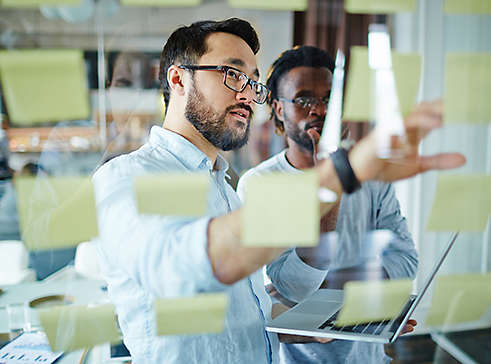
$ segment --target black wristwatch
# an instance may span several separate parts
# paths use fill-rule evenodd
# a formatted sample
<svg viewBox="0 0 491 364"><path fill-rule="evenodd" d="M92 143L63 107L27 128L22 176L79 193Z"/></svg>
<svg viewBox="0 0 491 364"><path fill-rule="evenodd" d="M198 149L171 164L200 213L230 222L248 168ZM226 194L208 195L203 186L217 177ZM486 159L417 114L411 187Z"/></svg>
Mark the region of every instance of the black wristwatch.
<svg viewBox="0 0 491 364"><path fill-rule="evenodd" d="M361 188L361 184L354 173L348 158L348 153L346 149L342 148L338 148L335 152L331 153L330 156L337 174L342 186L345 193L350 194L356 191Z"/></svg>

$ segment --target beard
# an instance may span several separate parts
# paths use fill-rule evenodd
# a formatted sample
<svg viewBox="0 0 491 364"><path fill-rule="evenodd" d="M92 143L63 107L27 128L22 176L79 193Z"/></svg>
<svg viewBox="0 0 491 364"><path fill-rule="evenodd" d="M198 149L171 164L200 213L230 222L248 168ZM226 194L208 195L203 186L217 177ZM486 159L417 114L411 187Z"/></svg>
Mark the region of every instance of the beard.
<svg viewBox="0 0 491 364"><path fill-rule="evenodd" d="M319 123L319 122L323 123L324 119L323 118L305 124L305 128L300 128L297 123L287 120L286 119L284 123L285 127L285 134L298 145L305 150L311 153L315 152L314 151L314 146L312 140L306 131L314 125Z"/></svg>
<svg viewBox="0 0 491 364"><path fill-rule="evenodd" d="M214 111L209 103L205 101L204 96L193 86L189 96L185 109L185 116L190 123L194 126L203 137L215 147L223 151L227 151L239 149L247 143L250 129L250 119L253 113L252 109L248 104L240 103L227 107L224 112L220 114ZM250 115L245 131L241 128L233 128L227 125L226 116L232 109L242 108L249 111Z"/></svg>

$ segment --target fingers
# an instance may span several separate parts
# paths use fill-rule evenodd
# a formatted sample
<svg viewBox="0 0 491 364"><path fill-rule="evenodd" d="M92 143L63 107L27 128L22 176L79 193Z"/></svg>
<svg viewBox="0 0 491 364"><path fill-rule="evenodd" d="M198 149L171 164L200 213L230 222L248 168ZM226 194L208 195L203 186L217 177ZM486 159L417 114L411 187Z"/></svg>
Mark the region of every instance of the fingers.
<svg viewBox="0 0 491 364"><path fill-rule="evenodd" d="M332 341L335 339L329 338L315 337L317 338L314 338L316 342L317 342L324 344Z"/></svg>
<svg viewBox="0 0 491 364"><path fill-rule="evenodd" d="M318 150L317 146L320 139L320 134L316 131L312 129L310 129L306 131L311 140L313 148L313 161L314 165L317 165L318 161L317 156Z"/></svg>
<svg viewBox="0 0 491 364"><path fill-rule="evenodd" d="M405 121L407 142L412 145L417 145L421 139L434 129L442 126L443 104L441 100L430 102L423 102L417 105L413 111L406 117Z"/></svg>
<svg viewBox="0 0 491 364"><path fill-rule="evenodd" d="M421 172L425 172L431 170L443 170L456 168L461 166L465 164L466 160L465 156L459 153L443 153L430 156L424 156L420 157L420 168Z"/></svg>

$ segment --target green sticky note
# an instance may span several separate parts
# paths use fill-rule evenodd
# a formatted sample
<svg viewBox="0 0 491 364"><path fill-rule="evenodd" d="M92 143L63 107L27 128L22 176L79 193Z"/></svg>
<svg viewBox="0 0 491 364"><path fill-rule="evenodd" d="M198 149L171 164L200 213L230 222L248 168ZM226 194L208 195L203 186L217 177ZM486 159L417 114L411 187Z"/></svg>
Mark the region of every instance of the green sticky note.
<svg viewBox="0 0 491 364"><path fill-rule="evenodd" d="M53 249L74 246L81 242L86 241L98 236L98 230L93 186L90 178L78 177L36 178L29 177L19 178L15 179L15 186L17 193L17 203L19 214L19 218L23 241L30 250L36 250Z"/></svg>
<svg viewBox="0 0 491 364"><path fill-rule="evenodd" d="M435 195L429 219L428 220L426 230L431 231L484 231L491 211L491 175L442 175L438 177Z"/></svg>
<svg viewBox="0 0 491 364"><path fill-rule="evenodd" d="M351 48L350 65L347 81L347 87L344 108L343 119L351 121L372 121L375 117L374 113L375 107L370 107L370 103L375 101L375 90L372 86L372 79L375 79L374 71L369 68L368 61L368 48L357 46ZM403 117L409 114L416 103L419 87L421 71L421 56L415 53L404 53L392 52L392 61L393 69L400 109Z"/></svg>
<svg viewBox="0 0 491 364"><path fill-rule="evenodd" d="M412 287L412 283L410 279L402 279L398 280L368 281L355 281L347 282L344 286L344 297L343 306L336 321L336 326L347 326L374 321L378 321L391 319L399 315L402 309L406 303L411 293Z"/></svg>
<svg viewBox="0 0 491 364"><path fill-rule="evenodd" d="M9 50L0 52L0 75L5 99L10 120L13 124L19 126L58 121L81 119L87 119L90 115L89 99L85 69L82 51L78 50Z"/></svg>
<svg viewBox="0 0 491 364"><path fill-rule="evenodd" d="M206 213L208 192L210 184L210 179L208 175L204 174L183 174L167 173L169 174L149 175L142 176L136 178L134 186L137 200L138 212L144 214L150 214L180 216L201 216Z"/></svg>
<svg viewBox="0 0 491 364"><path fill-rule="evenodd" d="M39 310L39 319L53 351L73 351L79 349L93 347L107 342L114 343L120 341L120 336L113 305L105 304L106 305L88 306L71 305L65 306L58 306L48 309Z"/></svg>
<svg viewBox="0 0 491 364"><path fill-rule="evenodd" d="M305 11L307 8L307 0L271 0L267 1L261 0L228 0L229 5L232 7L248 9L276 10L299 11Z"/></svg>
<svg viewBox="0 0 491 364"><path fill-rule="evenodd" d="M79 5L82 0L0 0L0 5L6 7L28 7L51 6L56 6L60 5L65 6Z"/></svg>
<svg viewBox="0 0 491 364"><path fill-rule="evenodd" d="M491 0L445 0L444 11L449 14L491 14Z"/></svg>
<svg viewBox="0 0 491 364"><path fill-rule="evenodd" d="M345 10L349 13L376 14L389 13L410 12L414 12L416 7L416 0L345 0Z"/></svg>
<svg viewBox="0 0 491 364"><path fill-rule="evenodd" d="M491 305L491 273L485 274L469 274L441 276L437 279L434 292L433 293L431 307L425 322L425 326L436 326L449 325L479 320L486 311Z"/></svg>
<svg viewBox="0 0 491 364"><path fill-rule="evenodd" d="M223 331L226 310L228 303L228 295L221 293L216 294L202 294L192 297L165 299L159 299L154 302L154 308L156 317L157 329L157 336L167 335L197 334L208 333L218 333Z"/></svg>
<svg viewBox="0 0 491 364"><path fill-rule="evenodd" d="M317 196L319 188L317 176L313 171L300 174L274 173L261 176L254 176L249 179L245 196L245 202L242 211L242 244L253 246L313 246L318 244L319 234L319 201Z"/></svg>
<svg viewBox="0 0 491 364"><path fill-rule="evenodd" d="M120 0L122 6L143 6L164 7L176 7L195 6L201 4L202 0Z"/></svg>
<svg viewBox="0 0 491 364"><path fill-rule="evenodd" d="M491 53L449 53L446 55L445 68L444 114L444 122L449 123L491 123L491 104L489 101L489 95L491 95Z"/></svg>

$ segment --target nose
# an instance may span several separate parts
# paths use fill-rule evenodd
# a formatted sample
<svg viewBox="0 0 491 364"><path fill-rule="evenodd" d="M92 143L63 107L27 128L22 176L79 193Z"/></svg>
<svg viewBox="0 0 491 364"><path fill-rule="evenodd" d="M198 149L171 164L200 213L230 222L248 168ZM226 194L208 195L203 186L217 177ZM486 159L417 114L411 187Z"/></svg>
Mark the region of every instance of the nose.
<svg viewBox="0 0 491 364"><path fill-rule="evenodd" d="M254 92L252 89L251 85L248 83L244 89L240 92L236 92L236 99L241 102L248 104L250 104L253 102Z"/></svg>
<svg viewBox="0 0 491 364"><path fill-rule="evenodd" d="M309 113L309 115L319 117L325 117L327 111L327 107L324 103L317 100L310 108Z"/></svg>

